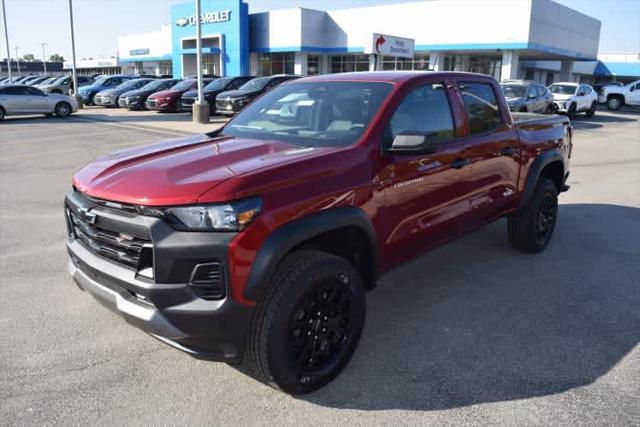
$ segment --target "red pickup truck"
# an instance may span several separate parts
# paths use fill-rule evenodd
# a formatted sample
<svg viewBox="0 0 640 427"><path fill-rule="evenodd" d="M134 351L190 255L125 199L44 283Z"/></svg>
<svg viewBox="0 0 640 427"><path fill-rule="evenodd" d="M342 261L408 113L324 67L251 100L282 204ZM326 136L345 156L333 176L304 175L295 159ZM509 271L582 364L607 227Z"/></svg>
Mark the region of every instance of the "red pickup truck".
<svg viewBox="0 0 640 427"><path fill-rule="evenodd" d="M255 100L223 127L213 132L121 151L101 157L78 172L65 202L68 235L69 271L77 285L139 327L168 344L200 358L247 364L258 379L291 394L311 392L330 381L343 369L357 346L365 321L365 291L373 289L380 274L433 247L503 217L507 217L510 244L525 252L543 251L552 236L558 211L557 195L566 189L573 128L564 116L511 115L497 81L487 76L463 73L374 72L338 74L305 78L283 84Z"/></svg>

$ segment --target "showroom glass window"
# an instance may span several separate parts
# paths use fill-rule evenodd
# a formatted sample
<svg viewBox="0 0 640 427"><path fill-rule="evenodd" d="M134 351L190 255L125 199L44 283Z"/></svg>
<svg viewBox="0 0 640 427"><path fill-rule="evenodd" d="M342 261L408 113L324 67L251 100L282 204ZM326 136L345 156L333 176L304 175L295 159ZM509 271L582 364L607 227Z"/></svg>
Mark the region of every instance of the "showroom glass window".
<svg viewBox="0 0 640 427"><path fill-rule="evenodd" d="M458 88L463 99L465 110L468 117L471 134L480 134L494 129L500 125L502 121L496 96L492 85L483 83L462 82L458 84Z"/></svg>
<svg viewBox="0 0 640 427"><path fill-rule="evenodd" d="M320 73L320 59L319 55L309 54L307 56L307 75L316 75Z"/></svg>
<svg viewBox="0 0 640 427"><path fill-rule="evenodd" d="M265 76L280 74L294 74L294 53L290 52L285 53L263 53L259 54L259 74Z"/></svg>
<svg viewBox="0 0 640 427"><path fill-rule="evenodd" d="M382 56L382 70L429 70L430 63L428 54L415 54L414 59L406 58L398 58L390 56Z"/></svg>
<svg viewBox="0 0 640 427"><path fill-rule="evenodd" d="M332 55L330 59L330 63L331 73L349 72L360 71L369 71L369 55Z"/></svg>

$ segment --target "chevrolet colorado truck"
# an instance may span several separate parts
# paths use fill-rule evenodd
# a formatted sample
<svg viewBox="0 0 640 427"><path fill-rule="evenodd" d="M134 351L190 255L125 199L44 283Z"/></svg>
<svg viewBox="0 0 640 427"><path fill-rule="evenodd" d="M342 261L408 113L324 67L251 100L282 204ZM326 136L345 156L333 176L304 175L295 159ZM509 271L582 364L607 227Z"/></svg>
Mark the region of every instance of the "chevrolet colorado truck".
<svg viewBox="0 0 640 427"><path fill-rule="evenodd" d="M558 194L566 189L573 130L567 117L526 113L511 114L498 83L489 76L465 73L373 72L316 76L288 82L257 98L220 129L207 133L130 149L103 156L76 173L64 204L68 233L69 272L78 286L132 323L167 344L197 357L244 365L258 380L292 394L308 393L326 384L344 368L357 346L365 321L365 292L374 288L380 274L427 250L502 217L507 218L509 240L514 247L525 252L542 252L552 236L558 213Z"/></svg>

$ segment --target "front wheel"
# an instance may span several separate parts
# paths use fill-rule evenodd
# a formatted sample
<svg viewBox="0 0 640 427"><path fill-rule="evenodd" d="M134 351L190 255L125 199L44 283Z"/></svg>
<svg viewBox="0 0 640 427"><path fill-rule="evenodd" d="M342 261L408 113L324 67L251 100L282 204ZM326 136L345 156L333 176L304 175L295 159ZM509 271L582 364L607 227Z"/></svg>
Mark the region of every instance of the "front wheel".
<svg viewBox="0 0 640 427"><path fill-rule="evenodd" d="M586 112L586 116L590 118L594 116L596 111L596 102L593 102L589 109Z"/></svg>
<svg viewBox="0 0 640 427"><path fill-rule="evenodd" d="M612 110L616 111L620 109L622 105L622 103L618 97L611 97L607 102L607 107L611 110Z"/></svg>
<svg viewBox="0 0 640 427"><path fill-rule="evenodd" d="M554 104L548 104L544 112L546 114L553 114L555 113L555 109L553 105Z"/></svg>
<svg viewBox="0 0 640 427"><path fill-rule="evenodd" d="M71 114L72 110L71 105L67 102L59 102L55 107L55 114L59 117L65 117Z"/></svg>
<svg viewBox="0 0 640 427"><path fill-rule="evenodd" d="M576 104L574 103L572 103L569 107L567 111L567 118L568 116L571 120L572 119L575 117L576 113Z"/></svg>
<svg viewBox="0 0 640 427"><path fill-rule="evenodd" d="M5 116L5 112L4 108L0 107L0 121L4 120Z"/></svg>
<svg viewBox="0 0 640 427"><path fill-rule="evenodd" d="M353 266L346 260L328 253L312 250L300 250L288 255L279 266L270 283L266 295L258 304L247 346L247 361L258 380L291 394L302 394L314 391L328 383L342 371L352 356L361 336L365 320L365 298L362 279Z"/></svg>
<svg viewBox="0 0 640 427"><path fill-rule="evenodd" d="M515 248L525 252L535 253L541 251L546 247L550 240L554 230L557 218L558 206L558 191L555 184L549 179L543 178L538 184L530 201L521 211L514 215L508 217L508 235L510 242Z"/></svg>

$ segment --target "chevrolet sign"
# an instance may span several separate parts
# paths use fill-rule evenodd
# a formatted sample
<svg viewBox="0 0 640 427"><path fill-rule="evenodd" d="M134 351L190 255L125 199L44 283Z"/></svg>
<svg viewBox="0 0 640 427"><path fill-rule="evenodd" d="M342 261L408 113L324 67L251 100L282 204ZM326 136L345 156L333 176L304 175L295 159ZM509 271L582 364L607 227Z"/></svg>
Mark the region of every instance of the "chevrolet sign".
<svg viewBox="0 0 640 427"><path fill-rule="evenodd" d="M200 19L201 24L209 24L222 22L226 22L230 20L231 11L229 10L224 11L208 12L201 14ZM184 27L188 25L195 26L196 24L196 19L195 15L187 17L178 18L175 23L177 26Z"/></svg>

